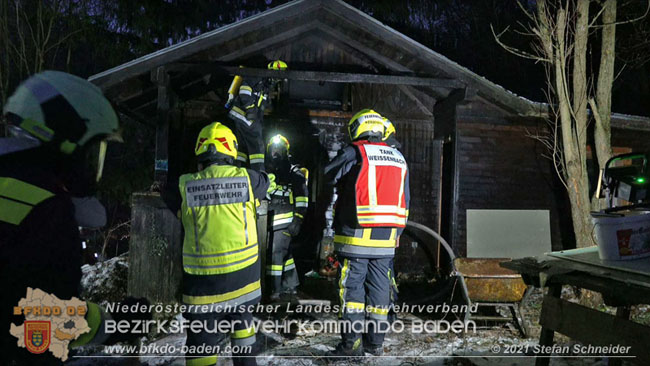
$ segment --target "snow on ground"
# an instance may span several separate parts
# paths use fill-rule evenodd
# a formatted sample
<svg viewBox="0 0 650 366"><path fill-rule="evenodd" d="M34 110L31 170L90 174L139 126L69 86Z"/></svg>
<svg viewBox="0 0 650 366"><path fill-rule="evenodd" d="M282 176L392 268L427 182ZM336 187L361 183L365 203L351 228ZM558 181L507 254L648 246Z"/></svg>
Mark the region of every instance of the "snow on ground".
<svg viewBox="0 0 650 366"><path fill-rule="evenodd" d="M536 346L536 338L522 339L512 326L494 326L488 329L481 329L465 334L415 334L411 332L409 321L418 318L409 314L400 314L400 318L408 325L403 333L388 333L384 345L385 356L373 357L369 355L362 361L340 361L332 363L336 366L356 365L361 363L374 366L411 365L442 366L446 365L461 366L534 366L534 357L522 357L514 358L503 353L506 347L519 346L523 348ZM328 351L333 350L340 339L339 334L325 333L314 333L304 334L300 332L292 339L276 333L268 333L258 334L258 341L262 346L262 351L257 358L258 365L277 366L289 366L328 365L323 357ZM185 361L177 354L144 354L139 358L92 358L74 359L65 365L74 366L84 366L93 365L104 366L127 365L168 366L183 366ZM591 358L552 358L551 366L560 366L605 365L604 361ZM186 337L182 334L169 336L150 342L144 342L145 345L172 345L179 349L184 343ZM219 365L232 365L231 361L225 356ZM311 314L316 319L329 318L330 314L324 315ZM89 353L90 356L102 356L101 348L94 353ZM567 339L559 338L562 343Z"/></svg>
<svg viewBox="0 0 650 366"><path fill-rule="evenodd" d="M479 329L464 334L444 333L415 334L412 330L412 323L422 319L415 315L406 313L399 314L399 318L407 326L402 333L388 333L384 343L384 357L373 357L369 355L361 361L339 361L332 364L339 366L363 364L377 366L401 365L408 366L534 366L534 357L526 357L525 353L505 354L507 350L515 349L524 351L537 345L540 329L538 323L543 293L536 288L525 307L524 314L530 331L529 338L522 338L512 323L498 324L479 324ZM294 337L271 332L258 333L258 343L262 349L256 361L261 366L292 366L323 365L327 364L323 357L336 346L340 339L340 334L314 331L300 331ZM119 301L124 295L127 264L126 258L118 257L105 262L83 268L84 277L82 284L84 296L98 302L102 300ZM181 366L185 364L181 353L146 353L129 357L118 357L105 353L102 345L77 349L66 365L71 366L137 366ZM551 359L551 366L605 366L605 360L590 358L574 358L559 357ZM178 350L185 344L185 334L176 334L153 340L142 339L141 345L152 347L173 346ZM302 321L334 320L337 315L330 313L305 313L295 317ZM571 340L556 333L556 342L560 345L572 345ZM642 319L648 318L648 308L639 308L634 311ZM226 354L218 365L232 365ZM563 297L573 297L568 288L563 293ZM498 309L501 315L510 314L506 309ZM275 320L288 315L276 314Z"/></svg>

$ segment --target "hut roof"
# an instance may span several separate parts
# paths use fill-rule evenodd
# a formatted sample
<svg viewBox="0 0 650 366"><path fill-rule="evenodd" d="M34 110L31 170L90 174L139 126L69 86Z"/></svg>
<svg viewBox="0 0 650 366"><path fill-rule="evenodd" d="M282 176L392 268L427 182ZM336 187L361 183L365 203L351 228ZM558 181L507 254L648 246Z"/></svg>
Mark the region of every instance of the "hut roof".
<svg viewBox="0 0 650 366"><path fill-rule="evenodd" d="M291 70L283 73L283 77L295 80L341 82L358 82L416 86L425 89L434 99L443 99L455 90L462 89L516 115L532 117L545 117L549 112L548 104L528 100L511 92L445 57L340 0L296 0L133 60L90 77L89 80L97 85L122 109L137 113L156 106L157 87L152 72L164 66L181 98L190 99L197 97L226 82L226 78L237 71L236 66L244 63L247 67L245 73L252 76L265 76L269 71L261 68L269 59L280 58L289 63ZM614 114L612 120L613 126L650 130L650 118ZM260 68L248 68L251 64Z"/></svg>

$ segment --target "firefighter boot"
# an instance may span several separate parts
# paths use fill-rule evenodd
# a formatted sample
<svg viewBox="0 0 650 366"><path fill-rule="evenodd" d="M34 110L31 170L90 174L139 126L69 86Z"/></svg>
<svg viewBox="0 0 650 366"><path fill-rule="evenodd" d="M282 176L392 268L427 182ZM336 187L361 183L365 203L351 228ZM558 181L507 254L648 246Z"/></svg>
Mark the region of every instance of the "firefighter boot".
<svg viewBox="0 0 650 366"><path fill-rule="evenodd" d="M337 345L335 349L327 354L326 361L330 363L341 361L356 361L362 359L364 355L364 351L361 342L361 338L358 338L356 342L350 347L346 346L346 344L342 342Z"/></svg>

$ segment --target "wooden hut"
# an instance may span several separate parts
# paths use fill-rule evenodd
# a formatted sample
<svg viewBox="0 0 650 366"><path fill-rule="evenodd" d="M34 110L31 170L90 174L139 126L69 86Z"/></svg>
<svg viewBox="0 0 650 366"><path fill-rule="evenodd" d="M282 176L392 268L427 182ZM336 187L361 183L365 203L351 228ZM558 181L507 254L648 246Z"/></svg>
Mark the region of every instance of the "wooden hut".
<svg viewBox="0 0 650 366"><path fill-rule="evenodd" d="M267 132L284 132L291 140L294 160L310 168L313 208L322 184L319 174L329 155L346 143L345 125L353 113L362 108L374 108L394 122L411 172L411 219L441 232L461 255L466 253L466 210L471 209L532 209L549 211L553 248L562 248L563 228L569 218L565 196L549 160L542 156L543 147L527 134L543 124L548 112L547 105L526 100L485 79L340 0L297 0L134 60L89 78L103 90L124 117L156 125L155 179L161 185L172 184L179 174L192 169L192 148L196 134L203 125L216 120L225 120L226 90L234 73L249 77L280 76L287 80L266 121ZM180 229L173 213L165 212L159 198L149 194L134 195L132 254L139 250L138 243L147 240L162 247L159 256L144 252L132 257L131 276L142 278L142 273L169 273L174 284L180 271ZM612 119L614 146L633 148L646 147L650 129L650 119L615 114ZM173 298L169 283L146 283L130 282L133 291L162 299ZM312 233L305 235L306 248L314 248L323 230L315 208L312 212ZM413 271L426 264L411 255L414 250L409 243L402 243L397 255L416 262ZM266 69L266 64L275 58L288 62L290 70L278 73Z"/></svg>

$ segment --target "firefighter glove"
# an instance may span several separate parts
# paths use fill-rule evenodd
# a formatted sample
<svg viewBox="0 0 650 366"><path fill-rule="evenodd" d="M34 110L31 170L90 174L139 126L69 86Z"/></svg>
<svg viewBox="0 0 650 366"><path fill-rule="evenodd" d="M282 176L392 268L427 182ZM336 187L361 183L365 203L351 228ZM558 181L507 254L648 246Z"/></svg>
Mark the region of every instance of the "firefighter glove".
<svg viewBox="0 0 650 366"><path fill-rule="evenodd" d="M301 227L303 219L299 217L295 216L294 216L292 221L290 225L288 226L287 231L287 232L293 237L297 236L300 232Z"/></svg>

